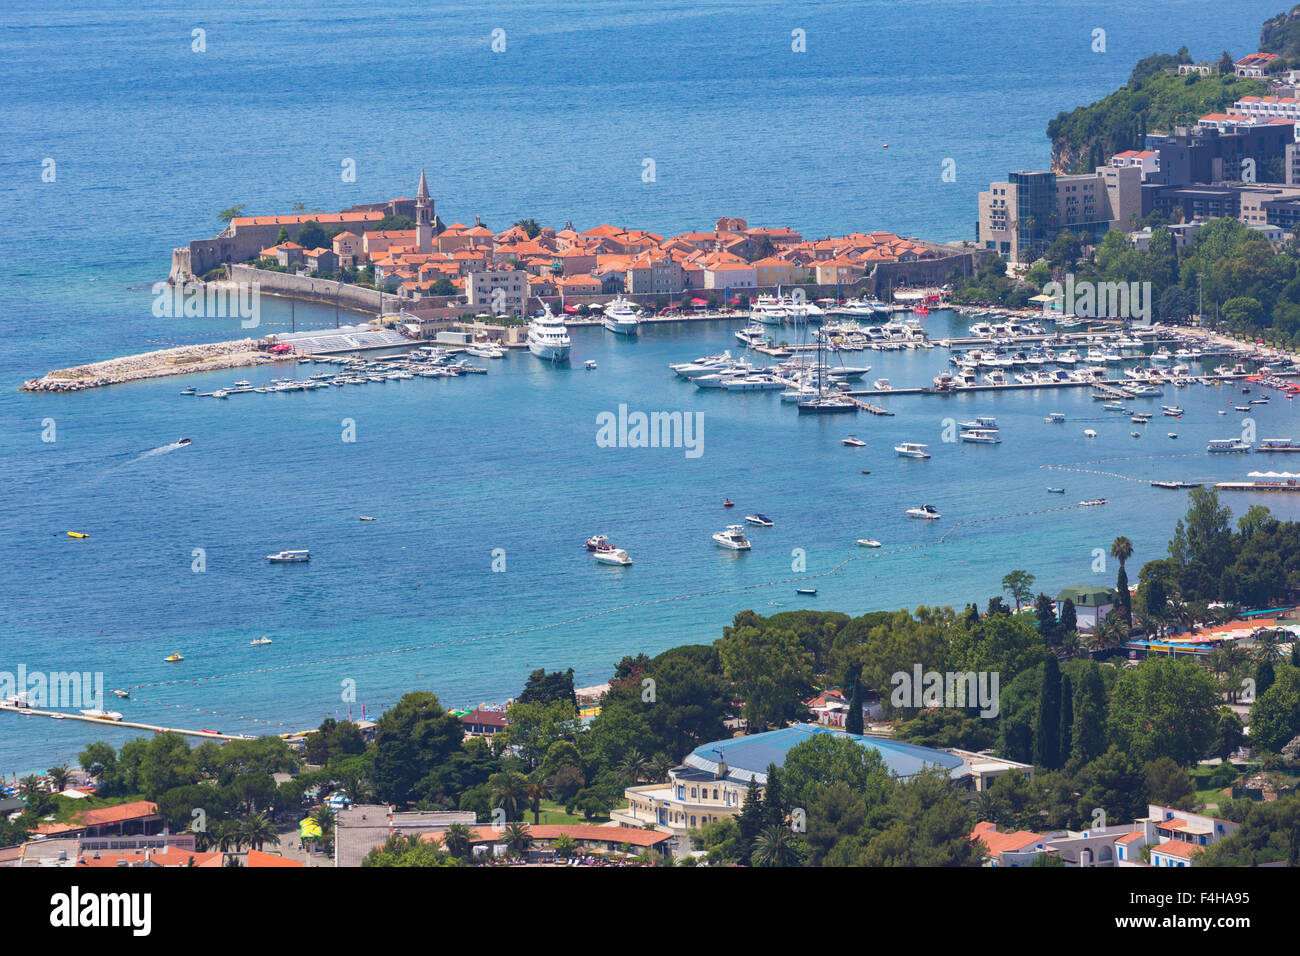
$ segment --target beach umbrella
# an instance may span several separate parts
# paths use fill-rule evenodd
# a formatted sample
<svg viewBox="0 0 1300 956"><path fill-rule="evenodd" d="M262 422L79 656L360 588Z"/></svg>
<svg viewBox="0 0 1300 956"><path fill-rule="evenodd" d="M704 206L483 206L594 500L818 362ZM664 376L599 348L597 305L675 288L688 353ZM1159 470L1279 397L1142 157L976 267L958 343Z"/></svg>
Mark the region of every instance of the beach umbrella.
<svg viewBox="0 0 1300 956"><path fill-rule="evenodd" d="M299 822L299 827L300 837L303 839L309 839L320 838L322 834L321 828L317 822L309 817Z"/></svg>

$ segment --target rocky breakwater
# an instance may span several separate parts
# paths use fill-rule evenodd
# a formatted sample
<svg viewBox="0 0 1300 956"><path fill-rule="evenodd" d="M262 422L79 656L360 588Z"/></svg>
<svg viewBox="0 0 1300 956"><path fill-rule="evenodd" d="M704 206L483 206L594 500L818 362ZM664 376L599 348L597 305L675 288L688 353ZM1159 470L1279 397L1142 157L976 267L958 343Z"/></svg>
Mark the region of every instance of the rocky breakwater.
<svg viewBox="0 0 1300 956"><path fill-rule="evenodd" d="M263 340L243 339L243 340L186 346L127 356L49 372L42 377L25 382L20 390L32 392L70 392L128 382L198 372L217 371L274 362L276 358L263 350L267 343Z"/></svg>

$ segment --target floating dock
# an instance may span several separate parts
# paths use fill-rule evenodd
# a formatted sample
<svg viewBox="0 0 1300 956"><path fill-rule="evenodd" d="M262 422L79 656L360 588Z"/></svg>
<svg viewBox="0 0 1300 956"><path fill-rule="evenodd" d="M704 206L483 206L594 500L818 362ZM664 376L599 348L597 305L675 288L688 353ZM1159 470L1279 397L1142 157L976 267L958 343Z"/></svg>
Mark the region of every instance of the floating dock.
<svg viewBox="0 0 1300 956"><path fill-rule="evenodd" d="M70 713L34 708L21 708L12 704L0 704L0 711L7 711L27 717L61 718L112 727L122 727L150 731L156 733L175 733L187 736L221 740L247 739L247 735L223 733L214 731L204 731L160 726L137 722L89 716L79 713Z"/></svg>

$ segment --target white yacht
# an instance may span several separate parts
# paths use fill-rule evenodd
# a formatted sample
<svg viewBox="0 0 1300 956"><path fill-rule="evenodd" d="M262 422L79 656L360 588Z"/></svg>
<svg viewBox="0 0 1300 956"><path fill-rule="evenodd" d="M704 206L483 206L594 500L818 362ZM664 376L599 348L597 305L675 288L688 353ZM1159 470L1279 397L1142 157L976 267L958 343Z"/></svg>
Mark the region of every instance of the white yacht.
<svg viewBox="0 0 1300 956"><path fill-rule="evenodd" d="M893 389L889 379L885 378L875 380L874 387L877 391L890 391Z"/></svg>
<svg viewBox="0 0 1300 956"><path fill-rule="evenodd" d="M905 457L921 459L929 459L931 456L928 450L928 445L920 443L901 443L894 446L895 452L901 457Z"/></svg>
<svg viewBox="0 0 1300 956"><path fill-rule="evenodd" d="M1001 442L997 429L981 428L972 428L961 432L959 437L963 442L972 443L997 444Z"/></svg>
<svg viewBox="0 0 1300 956"><path fill-rule="evenodd" d="M275 554L270 554L265 557L267 561L273 563L296 563L310 561L310 554L309 550L286 550Z"/></svg>
<svg viewBox="0 0 1300 956"><path fill-rule="evenodd" d="M752 321L767 325L781 325L791 318L790 313L776 297L768 295L760 295L752 303L750 309L750 317Z"/></svg>
<svg viewBox="0 0 1300 956"><path fill-rule="evenodd" d="M633 563L625 550L617 548L605 550L598 550L593 553L595 560L599 563L611 565L628 566Z"/></svg>
<svg viewBox="0 0 1300 956"><path fill-rule="evenodd" d="M614 300L605 304L603 312L604 316L602 324L606 330L622 335L634 337L638 335L640 313L635 304L630 302L620 296Z"/></svg>
<svg viewBox="0 0 1300 956"><path fill-rule="evenodd" d="M249 642L249 646L263 646L271 644L272 640L268 636L265 636L255 639Z"/></svg>
<svg viewBox="0 0 1300 956"><path fill-rule="evenodd" d="M1207 452L1214 453L1250 453L1252 445L1239 439L1227 439L1225 440L1211 440L1207 445Z"/></svg>
<svg viewBox="0 0 1300 956"><path fill-rule="evenodd" d="M926 504L919 507L910 508L905 512L908 517L920 520L939 520L942 516L932 505Z"/></svg>
<svg viewBox="0 0 1300 956"><path fill-rule="evenodd" d="M751 545L744 532L743 525L730 525L723 531L715 534L711 537L717 545L724 548L738 551L751 549Z"/></svg>
<svg viewBox="0 0 1300 956"><path fill-rule="evenodd" d="M528 327L527 344L530 352L539 358L556 363L568 362L572 342L562 318L552 315L548 304L543 314L534 318Z"/></svg>

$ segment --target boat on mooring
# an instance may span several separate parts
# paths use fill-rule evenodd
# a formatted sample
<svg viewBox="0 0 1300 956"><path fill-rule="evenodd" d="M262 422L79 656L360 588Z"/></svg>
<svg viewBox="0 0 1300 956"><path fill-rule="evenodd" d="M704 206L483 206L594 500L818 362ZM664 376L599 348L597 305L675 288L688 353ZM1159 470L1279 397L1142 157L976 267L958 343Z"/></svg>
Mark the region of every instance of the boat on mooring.
<svg viewBox="0 0 1300 956"><path fill-rule="evenodd" d="M712 535L713 541L720 547L732 550L749 550L753 547L747 538L742 525L730 525L721 532Z"/></svg>
<svg viewBox="0 0 1300 956"><path fill-rule="evenodd" d="M933 505L926 504L909 509L904 513L910 518L921 520L937 520L942 517L941 513L936 510Z"/></svg>
<svg viewBox="0 0 1300 956"><path fill-rule="evenodd" d="M266 561L273 563L293 563L306 562L310 560L310 551L305 550L287 550L279 552L275 554L267 554Z"/></svg>

